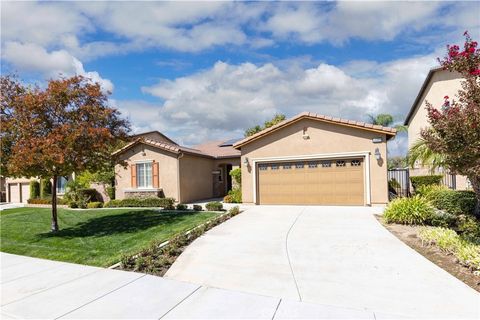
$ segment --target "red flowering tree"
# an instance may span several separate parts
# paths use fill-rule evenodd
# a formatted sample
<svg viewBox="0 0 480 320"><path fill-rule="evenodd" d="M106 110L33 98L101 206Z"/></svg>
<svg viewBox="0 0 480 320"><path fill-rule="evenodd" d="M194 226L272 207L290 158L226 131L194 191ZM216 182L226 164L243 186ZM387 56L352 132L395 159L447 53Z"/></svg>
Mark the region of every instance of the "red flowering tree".
<svg viewBox="0 0 480 320"><path fill-rule="evenodd" d="M129 123L120 117L119 111L109 106L107 96L101 89L99 83L92 83L89 79L79 76L49 81L46 88L26 87L12 76L1 77L1 117L2 167L12 176L39 177L45 179L52 179L52 231L58 231L56 199L56 178L87 170L94 172L103 169L105 165L111 162L111 148L120 139L125 138L129 130Z"/></svg>
<svg viewBox="0 0 480 320"><path fill-rule="evenodd" d="M448 96L444 96L444 103L439 110L427 102L428 117L431 127L422 131L421 136L432 151L443 155L445 165L450 171L467 177L471 183L478 200L475 213L480 216L480 51L477 47L477 42L472 40L470 36L465 32L466 39L462 50L457 45L447 46L448 52L444 59L439 59L441 66L446 70L459 72L464 78L461 83L462 89L457 92L456 99L451 100Z"/></svg>

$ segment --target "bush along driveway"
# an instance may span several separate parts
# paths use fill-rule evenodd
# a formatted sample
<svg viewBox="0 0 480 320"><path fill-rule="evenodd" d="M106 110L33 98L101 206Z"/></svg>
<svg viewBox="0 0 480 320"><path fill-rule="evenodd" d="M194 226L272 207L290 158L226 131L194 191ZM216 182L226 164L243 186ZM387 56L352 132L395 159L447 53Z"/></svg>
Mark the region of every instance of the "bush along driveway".
<svg viewBox="0 0 480 320"><path fill-rule="evenodd" d="M473 214L476 202L474 192L450 190L439 186L424 186L416 190L417 195L411 198L397 199L390 203L385 212L383 219L388 229L409 245L446 270L478 291L480 291L480 219Z"/></svg>
<svg viewBox="0 0 480 320"><path fill-rule="evenodd" d="M49 208L17 208L2 211L0 216L1 240L1 251L16 254L61 261L106 267L119 262L122 256L134 254L149 246L153 241L163 242L177 235L185 232L218 216L219 212L184 210L136 209L132 208L120 209L76 210L61 209L58 211L59 217L60 231L56 233L50 233L50 226L51 213Z"/></svg>
<svg viewBox="0 0 480 320"><path fill-rule="evenodd" d="M214 217L203 224L196 227L184 233L178 235L166 242L154 241L145 249L136 254L123 256L119 267L124 270L134 271L163 276L178 257L190 243L207 231L233 217L240 213L239 207L237 206L230 209L227 213ZM214 205L216 209L223 209L219 202L220 205ZM212 207L210 202L206 207Z"/></svg>

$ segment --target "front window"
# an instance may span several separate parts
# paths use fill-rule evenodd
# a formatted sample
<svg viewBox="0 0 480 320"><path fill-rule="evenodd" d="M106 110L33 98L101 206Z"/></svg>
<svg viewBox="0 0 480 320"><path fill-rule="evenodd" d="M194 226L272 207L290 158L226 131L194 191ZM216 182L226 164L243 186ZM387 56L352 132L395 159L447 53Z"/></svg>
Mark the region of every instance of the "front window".
<svg viewBox="0 0 480 320"><path fill-rule="evenodd" d="M60 194L64 194L66 190L66 185L68 180L64 177L57 177L57 193Z"/></svg>
<svg viewBox="0 0 480 320"><path fill-rule="evenodd" d="M146 163L138 163L136 164L137 184L137 188L152 188L152 164L153 163L150 162Z"/></svg>

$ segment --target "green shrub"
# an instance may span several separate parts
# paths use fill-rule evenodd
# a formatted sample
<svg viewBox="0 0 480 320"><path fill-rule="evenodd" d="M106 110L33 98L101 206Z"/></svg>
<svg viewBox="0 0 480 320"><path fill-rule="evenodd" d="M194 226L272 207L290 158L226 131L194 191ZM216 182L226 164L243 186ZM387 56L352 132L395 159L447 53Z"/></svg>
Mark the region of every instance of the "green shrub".
<svg viewBox="0 0 480 320"><path fill-rule="evenodd" d="M86 198L87 200L87 202L97 202L99 199L98 191L96 189L92 188L81 188L77 190L78 196L81 198Z"/></svg>
<svg viewBox="0 0 480 320"><path fill-rule="evenodd" d="M35 199L40 197L40 184L37 180L34 180L30 181L29 190L30 188L30 197L31 199Z"/></svg>
<svg viewBox="0 0 480 320"><path fill-rule="evenodd" d="M241 183L241 168L234 168L236 169L232 169L229 174L240 187Z"/></svg>
<svg viewBox="0 0 480 320"><path fill-rule="evenodd" d="M232 207L228 212L229 215L233 217L234 216L238 215L240 212L240 210L238 206L234 206L236 207Z"/></svg>
<svg viewBox="0 0 480 320"><path fill-rule="evenodd" d="M188 208L189 207L185 204L182 204L180 203L176 205L176 210L187 210Z"/></svg>
<svg viewBox="0 0 480 320"><path fill-rule="evenodd" d="M114 200L115 198L115 187L111 186L107 186L106 188L106 192L110 200Z"/></svg>
<svg viewBox="0 0 480 320"><path fill-rule="evenodd" d="M457 225L457 229L461 234L463 236L473 241L476 241L480 243L480 220L472 216L466 215L459 215L458 218Z"/></svg>
<svg viewBox="0 0 480 320"><path fill-rule="evenodd" d="M399 182L394 178L393 178L388 181L388 187L391 189L401 188L401 186Z"/></svg>
<svg viewBox="0 0 480 320"><path fill-rule="evenodd" d="M416 189L415 194L425 198L428 200L432 200L432 197L438 192L446 190L450 190L447 187L439 185L421 185Z"/></svg>
<svg viewBox="0 0 480 320"><path fill-rule="evenodd" d="M90 202L87 204L87 208L91 209L96 208L101 208L103 207L103 203L101 202Z"/></svg>
<svg viewBox="0 0 480 320"><path fill-rule="evenodd" d="M205 205L206 209L209 211L222 211L223 209L223 204L221 202L215 201L214 202L210 202Z"/></svg>
<svg viewBox="0 0 480 320"><path fill-rule="evenodd" d="M435 213L434 209L428 201L418 196L415 196L411 198L399 198L392 201L387 207L384 213L384 218L385 222L389 223L410 224L418 224L422 225L430 222L433 217Z"/></svg>
<svg viewBox="0 0 480 320"><path fill-rule="evenodd" d="M451 214L442 210L436 210L435 213L431 219L429 223L430 225L438 227L448 228L455 227L457 223L457 216Z"/></svg>
<svg viewBox="0 0 480 320"><path fill-rule="evenodd" d="M428 185L440 185L441 182L443 178L443 175L427 175L425 176L412 176L411 175L410 180L415 191L416 191L418 187Z"/></svg>
<svg viewBox="0 0 480 320"><path fill-rule="evenodd" d="M196 211L202 211L203 209L201 205L195 205L194 203L193 208L193 210Z"/></svg>
<svg viewBox="0 0 480 320"><path fill-rule="evenodd" d="M431 202L436 208L447 211L449 213L457 215L462 214L469 214L473 215L475 207L477 200L474 192L472 191L455 190L445 189L442 190L438 189L437 191L433 192L428 196Z"/></svg>
<svg viewBox="0 0 480 320"><path fill-rule="evenodd" d="M42 204L44 205L51 204L51 198L31 198L27 200L28 205L29 204ZM57 205L63 205L68 204L68 202L61 198L57 198Z"/></svg>
<svg viewBox="0 0 480 320"><path fill-rule="evenodd" d="M105 204L105 207L155 207L170 208L168 209L174 208L173 203L174 205L174 198L166 198L148 197L146 198L129 198L118 200L111 200Z"/></svg>
<svg viewBox="0 0 480 320"><path fill-rule="evenodd" d="M224 197L224 202L229 203L241 203L242 201L241 189L239 188L234 188L228 192L228 195Z"/></svg>
<svg viewBox="0 0 480 320"><path fill-rule="evenodd" d="M433 227L425 227L419 230L419 236L425 244L438 246L442 250L452 254L458 259L460 263L476 271L480 271L480 244L468 241L460 236L453 230L445 228Z"/></svg>
<svg viewBox="0 0 480 320"><path fill-rule="evenodd" d="M41 179L40 182L40 198L46 198L51 195L52 189L52 185L50 180L48 179Z"/></svg>

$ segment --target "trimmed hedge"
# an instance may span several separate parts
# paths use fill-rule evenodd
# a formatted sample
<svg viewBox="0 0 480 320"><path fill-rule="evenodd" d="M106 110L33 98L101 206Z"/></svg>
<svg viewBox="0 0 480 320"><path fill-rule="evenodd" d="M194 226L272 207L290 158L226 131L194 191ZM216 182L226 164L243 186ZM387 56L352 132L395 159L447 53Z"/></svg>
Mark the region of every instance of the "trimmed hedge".
<svg viewBox="0 0 480 320"><path fill-rule="evenodd" d="M176 210L187 210L188 208L186 204L182 204L180 203L176 205Z"/></svg>
<svg viewBox="0 0 480 320"><path fill-rule="evenodd" d="M223 204L221 202L215 201L214 202L210 202L205 205L206 209L209 211L222 211L223 209Z"/></svg>
<svg viewBox="0 0 480 320"><path fill-rule="evenodd" d="M443 189L437 189L429 194L428 198L435 207L439 209L455 215L464 214L468 214L473 215L475 207L477 200L474 192L472 191L457 190Z"/></svg>
<svg viewBox="0 0 480 320"><path fill-rule="evenodd" d="M148 197L145 198L129 198L118 200L111 200L104 205L104 207L111 207L109 208L116 207L161 207L167 209L174 209L174 198L166 198Z"/></svg>
<svg viewBox="0 0 480 320"><path fill-rule="evenodd" d="M87 205L87 207L88 209L101 208L103 207L103 203L101 202L89 202Z"/></svg>
<svg viewBox="0 0 480 320"><path fill-rule="evenodd" d="M40 185L39 181L35 180L31 180L29 185L30 197L31 199L35 199L40 197Z"/></svg>
<svg viewBox="0 0 480 320"><path fill-rule="evenodd" d="M198 205L194 204L193 206L193 210L196 211L203 211L203 209L201 205Z"/></svg>
<svg viewBox="0 0 480 320"><path fill-rule="evenodd" d="M235 188L231 190L230 190L226 196L224 198L224 202L229 203L240 203L242 202L242 198L241 189L239 188Z"/></svg>
<svg viewBox="0 0 480 320"><path fill-rule="evenodd" d="M40 204L44 205L51 204L52 199L50 198L31 198L27 200L28 205L29 204ZM64 205L68 204L67 201L61 198L57 198L57 204L60 205Z"/></svg>
<svg viewBox="0 0 480 320"><path fill-rule="evenodd" d="M428 175L424 176L412 176L411 175L410 180L415 191L417 188L421 186L434 185L440 185L441 182L443 178L443 175Z"/></svg>
<svg viewBox="0 0 480 320"><path fill-rule="evenodd" d="M421 225L430 223L435 216L435 210L431 204L425 199L418 196L415 196L411 198L398 198L392 201L387 207L383 216L386 223L395 223L411 225Z"/></svg>

